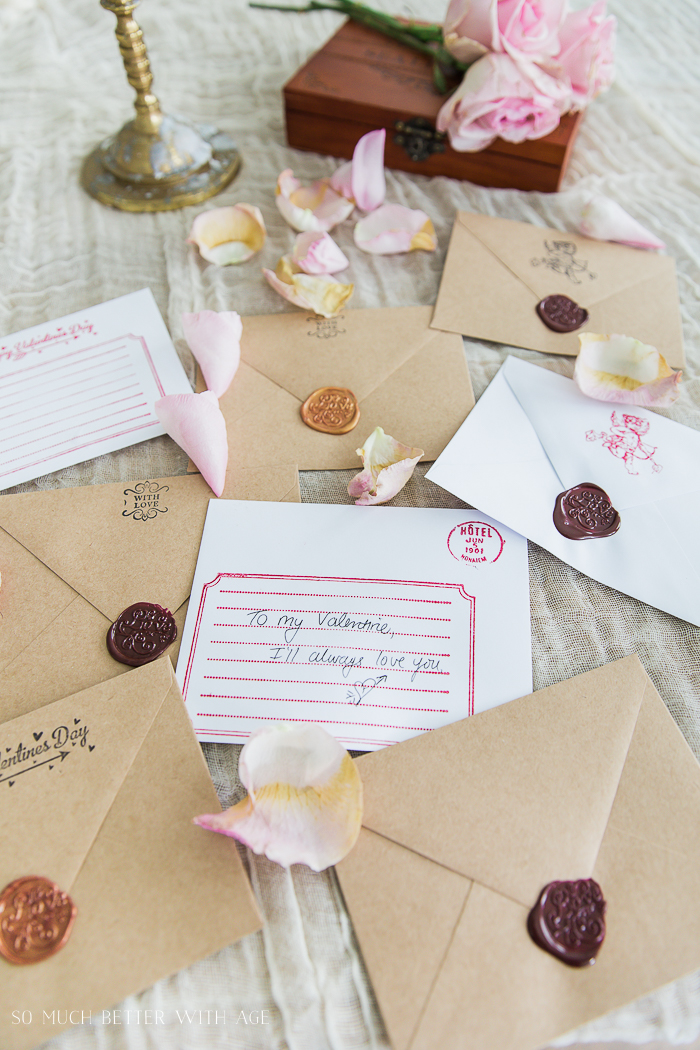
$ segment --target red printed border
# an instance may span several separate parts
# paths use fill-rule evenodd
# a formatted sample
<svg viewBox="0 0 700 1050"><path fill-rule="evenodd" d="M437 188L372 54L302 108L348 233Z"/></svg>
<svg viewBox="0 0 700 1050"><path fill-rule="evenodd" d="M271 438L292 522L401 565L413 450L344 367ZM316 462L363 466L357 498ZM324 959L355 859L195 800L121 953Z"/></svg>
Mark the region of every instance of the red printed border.
<svg viewBox="0 0 700 1050"><path fill-rule="evenodd" d="M187 700L188 688L200 632L204 608L210 588L214 588L224 579L251 579L277 581L289 580L321 583L325 581L332 583L368 583L456 590L470 605L469 633L469 660L468 715L474 714L474 672L475 650L475 598L466 592L463 585L459 583L439 583L420 581L351 577L308 576L302 575L245 573L220 573L213 579L203 585L182 689L183 699ZM248 737L250 732L195 729L196 733L242 737Z"/></svg>

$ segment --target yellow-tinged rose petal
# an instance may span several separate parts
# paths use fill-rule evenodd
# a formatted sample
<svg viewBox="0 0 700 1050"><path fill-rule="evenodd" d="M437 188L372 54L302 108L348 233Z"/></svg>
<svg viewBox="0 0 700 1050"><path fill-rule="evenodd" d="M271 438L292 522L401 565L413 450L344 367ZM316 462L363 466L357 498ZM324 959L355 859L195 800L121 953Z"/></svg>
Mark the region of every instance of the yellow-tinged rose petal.
<svg viewBox="0 0 700 1050"><path fill-rule="evenodd" d="M356 767L346 750L319 725L294 726L281 723L262 730L251 737L242 749L239 761L239 776L249 794L243 801L222 813L203 815L193 821L200 826L235 838L284 867L301 862L318 872L338 862L350 851L358 836L362 817L362 784Z"/></svg>
<svg viewBox="0 0 700 1050"><path fill-rule="evenodd" d="M428 219L422 227L413 237L410 244L410 250L419 250L434 251L437 246L437 238L432 220Z"/></svg>
<svg viewBox="0 0 700 1050"><path fill-rule="evenodd" d="M319 180L306 188L295 178L291 169L285 169L278 178L275 201L279 211L292 228L300 232L311 231L328 231L349 216L355 205L332 189L328 178Z"/></svg>
<svg viewBox="0 0 700 1050"><path fill-rule="evenodd" d="M303 272L289 256L282 256L274 272L263 267L263 273L268 282L281 296L300 308L312 311L327 318L335 317L343 308L354 292L354 284L346 284L336 281L329 274L310 275Z"/></svg>
<svg viewBox="0 0 700 1050"><path fill-rule="evenodd" d="M187 242L196 244L203 258L218 265L236 264L247 260L264 246L266 234L263 217L258 208L248 204L242 203L236 205L215 209L202 213L195 218Z"/></svg>
<svg viewBox="0 0 700 1050"><path fill-rule="evenodd" d="M372 505L386 502L392 498L402 489L413 473L416 464L424 454L424 450L407 446L386 435L381 427L377 427L366 441L364 447L356 451L363 461L363 470L348 484L348 494L355 498L356 505Z"/></svg>
<svg viewBox="0 0 700 1050"><path fill-rule="evenodd" d="M673 371L656 348L624 335L600 335L582 332L579 336L580 350L575 365L574 378L582 393L597 400L654 407L668 407L679 397L679 385L682 373Z"/></svg>

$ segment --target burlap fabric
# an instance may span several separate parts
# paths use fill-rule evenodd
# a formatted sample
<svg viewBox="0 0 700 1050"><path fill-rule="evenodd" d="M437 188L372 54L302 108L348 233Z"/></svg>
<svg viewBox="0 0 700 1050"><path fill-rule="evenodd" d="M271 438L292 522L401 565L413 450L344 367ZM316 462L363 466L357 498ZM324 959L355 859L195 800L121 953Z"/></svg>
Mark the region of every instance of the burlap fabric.
<svg viewBox="0 0 700 1050"><path fill-rule="evenodd" d="M333 159L286 148L280 86L340 24L331 12L291 15L249 10L241 0L146 0L139 12L156 76L155 87L166 109L218 125L235 136L244 156L244 171L216 203L253 202L262 208L270 235L262 255L242 267L219 268L204 264L184 241L197 208L152 217L106 210L86 196L77 184L81 160L94 144L129 118L131 101L113 33L114 20L95 0L0 0L1 91L0 158L0 331L7 333L150 285L190 375L193 364L182 338L181 311L234 308L244 315L280 311L286 306L261 279L260 264L273 266L293 237L274 206L275 177L288 166L305 182L333 172ZM124 1010L162 1009L165 1024L146 1026L132 1012L129 1023L82 1026L50 1042L52 1050L363 1050L388 1046L332 872L316 875L301 867L287 872L262 858L244 855L266 923L264 930L123 1003ZM609 0L619 22L618 80L610 92L591 106L576 144L566 184L596 187L615 199L666 241L677 262L688 364L681 397L668 415L700 430L700 123L698 119L700 0ZM700 757L700 631L586 578L533 545L530 554L534 680L538 688L631 653L637 653L696 754ZM460 182L388 173L388 199L429 212L441 244L437 253L388 258L365 256L354 247L350 222L337 230L337 239L350 258L356 308L434 303L455 208L555 226L560 224L557 196L484 189ZM576 1032L561 1043L621 1042L700 1046L700 975L696 974ZM186 459L167 437L22 485L23 490L97 483L184 472ZM223 805L242 795L236 773L238 747L210 744L204 749ZM509 348L467 340L465 349L477 397L493 377ZM349 471L302 474L303 501L346 502ZM424 478L422 469L395 502L401 506L462 506ZM439 21L444 12L443 0L382 1L385 8ZM518 355L570 376L572 361L516 350ZM197 887L192 887L193 911L182 922L195 921Z"/></svg>

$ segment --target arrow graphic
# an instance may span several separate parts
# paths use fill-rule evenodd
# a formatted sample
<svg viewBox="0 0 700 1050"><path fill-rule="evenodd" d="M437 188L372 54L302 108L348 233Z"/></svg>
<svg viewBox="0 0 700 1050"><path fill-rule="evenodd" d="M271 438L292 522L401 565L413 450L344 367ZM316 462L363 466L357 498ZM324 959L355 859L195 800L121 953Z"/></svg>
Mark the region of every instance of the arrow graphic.
<svg viewBox="0 0 700 1050"><path fill-rule="evenodd" d="M40 763L30 766L23 770L14 771L13 773L4 778L0 778L0 783L13 779L22 774L28 771L34 770L47 763L54 762L60 755L61 764L70 753L69 751L60 751L58 756L54 755Z"/></svg>

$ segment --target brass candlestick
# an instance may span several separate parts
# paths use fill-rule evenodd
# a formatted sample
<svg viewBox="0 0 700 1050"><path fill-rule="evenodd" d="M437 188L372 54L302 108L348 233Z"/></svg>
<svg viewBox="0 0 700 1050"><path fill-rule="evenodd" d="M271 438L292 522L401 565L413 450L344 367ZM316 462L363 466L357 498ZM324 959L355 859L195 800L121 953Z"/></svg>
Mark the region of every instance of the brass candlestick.
<svg viewBox="0 0 700 1050"><path fill-rule="evenodd" d="M129 82L136 92L136 117L124 125L118 133L104 140L85 160L81 176L83 188L102 203L128 211L147 212L171 210L200 202L218 193L234 178L240 167L240 155L229 137L214 127L194 124L182 118L163 114L157 97L151 92L152 74L142 31L131 14L140 0L99 0L102 6L117 16L116 35Z"/></svg>

